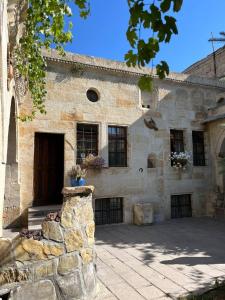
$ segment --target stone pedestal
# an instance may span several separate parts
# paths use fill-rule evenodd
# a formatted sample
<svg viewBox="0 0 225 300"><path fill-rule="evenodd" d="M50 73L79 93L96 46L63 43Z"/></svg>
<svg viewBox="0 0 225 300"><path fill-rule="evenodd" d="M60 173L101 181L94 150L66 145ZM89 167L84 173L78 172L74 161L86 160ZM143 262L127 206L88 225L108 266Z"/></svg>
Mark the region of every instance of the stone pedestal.
<svg viewBox="0 0 225 300"><path fill-rule="evenodd" d="M39 241L33 238L19 237L13 240L7 239L0 239L0 295L5 293L10 293L9 299L13 300L26 299L33 300L83 299L91 299L95 296L96 278L94 236L95 228L93 211L92 206L92 193L94 189L91 185L83 187L69 187L63 189L64 200L61 211L61 217L59 221L46 219L42 224L42 237Z"/></svg>
<svg viewBox="0 0 225 300"><path fill-rule="evenodd" d="M153 208L152 204L148 203L140 203L134 205L134 224L137 225L143 225L152 224L153 222Z"/></svg>

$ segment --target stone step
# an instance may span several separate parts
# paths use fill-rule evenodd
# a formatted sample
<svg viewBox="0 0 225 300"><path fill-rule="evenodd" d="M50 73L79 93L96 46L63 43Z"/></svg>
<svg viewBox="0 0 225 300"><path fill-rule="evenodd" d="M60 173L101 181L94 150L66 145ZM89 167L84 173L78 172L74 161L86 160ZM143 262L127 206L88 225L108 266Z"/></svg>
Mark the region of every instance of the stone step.
<svg viewBox="0 0 225 300"><path fill-rule="evenodd" d="M41 229L41 224L47 215L51 212L55 212L60 210L61 209L61 205L55 205L51 206L46 206L32 207L28 209L28 230L37 230Z"/></svg>

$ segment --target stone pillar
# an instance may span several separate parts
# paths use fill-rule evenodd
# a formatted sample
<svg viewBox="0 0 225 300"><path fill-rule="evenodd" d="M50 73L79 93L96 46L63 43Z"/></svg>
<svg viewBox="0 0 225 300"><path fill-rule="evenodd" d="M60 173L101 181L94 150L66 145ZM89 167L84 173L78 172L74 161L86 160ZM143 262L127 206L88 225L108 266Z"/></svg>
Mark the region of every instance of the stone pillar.
<svg viewBox="0 0 225 300"><path fill-rule="evenodd" d="M40 239L36 239L30 232L27 236L19 237L13 240L0 239L0 295L4 293L9 293L11 300L27 299L31 300L42 299L54 300L65 299L86 299L90 300L95 297L96 285L96 278L94 232L95 231L94 216L92 206L92 193L94 189L91 185L82 187L67 187L63 189L64 202L60 213L50 214L58 217L54 218L48 217L42 224L42 230L39 235Z"/></svg>

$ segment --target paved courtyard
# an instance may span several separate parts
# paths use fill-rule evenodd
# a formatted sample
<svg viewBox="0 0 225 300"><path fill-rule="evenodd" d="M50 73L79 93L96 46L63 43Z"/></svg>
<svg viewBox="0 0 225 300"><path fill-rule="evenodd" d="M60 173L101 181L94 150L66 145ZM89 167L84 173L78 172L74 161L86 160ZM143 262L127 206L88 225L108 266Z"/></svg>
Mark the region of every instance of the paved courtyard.
<svg viewBox="0 0 225 300"><path fill-rule="evenodd" d="M101 226L97 227L96 234L96 244L98 256L98 269L99 287L100 293L97 300L108 300L119 299L123 300L156 299L175 299L180 296L193 292L197 293L209 288L217 280L225 279L225 222L207 218L190 218L173 220L160 224L140 227L131 225L123 225Z"/></svg>

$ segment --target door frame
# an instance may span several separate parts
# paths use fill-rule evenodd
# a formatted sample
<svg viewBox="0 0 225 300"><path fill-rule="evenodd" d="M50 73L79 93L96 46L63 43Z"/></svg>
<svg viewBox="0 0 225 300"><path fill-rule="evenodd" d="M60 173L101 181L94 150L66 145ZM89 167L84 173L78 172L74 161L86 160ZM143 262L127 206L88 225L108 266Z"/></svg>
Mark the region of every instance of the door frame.
<svg viewBox="0 0 225 300"><path fill-rule="evenodd" d="M34 140L33 146L34 144L33 151L33 185L32 189L33 195L32 207L36 207L39 206L36 202L34 198L35 194L34 189L34 184L35 176L34 174L35 170L34 166L35 162L35 138L36 134L44 134L59 135L63 136L63 171L62 175L63 179L63 185L64 187L65 179L65 132L57 132L47 131L43 131L37 130L39 131L35 131L34 133L33 142ZM47 204L46 206L48 206Z"/></svg>

